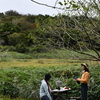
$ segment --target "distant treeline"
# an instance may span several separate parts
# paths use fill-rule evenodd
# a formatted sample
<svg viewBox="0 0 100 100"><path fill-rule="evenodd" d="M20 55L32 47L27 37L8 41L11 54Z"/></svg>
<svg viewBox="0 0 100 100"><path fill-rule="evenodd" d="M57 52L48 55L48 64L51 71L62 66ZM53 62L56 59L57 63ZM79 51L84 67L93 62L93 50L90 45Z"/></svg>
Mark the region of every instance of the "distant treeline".
<svg viewBox="0 0 100 100"><path fill-rule="evenodd" d="M100 24L99 26L100 20L97 18L90 18L82 15L80 16L73 16L63 15L59 14L55 16L45 15L40 15L42 14L37 15L33 15L29 14L25 15L20 14L16 11L10 10L11 11L7 11L4 13L0 13L0 45L4 45L8 46L7 49L8 47L10 51L15 51L24 53L25 52L31 52L35 51L40 52L47 51L54 48L63 48L84 49L86 50L87 48L92 49L92 46L94 46L98 51L100 48L100 44L99 42L100 40L96 38L98 36L94 34L97 33L99 37L100 35ZM92 31L88 29L93 29L92 33L90 32ZM90 24L92 21L93 25ZM96 27L92 27L95 26L96 24ZM93 45L91 46L92 43ZM78 23L77 21L78 19Z"/></svg>

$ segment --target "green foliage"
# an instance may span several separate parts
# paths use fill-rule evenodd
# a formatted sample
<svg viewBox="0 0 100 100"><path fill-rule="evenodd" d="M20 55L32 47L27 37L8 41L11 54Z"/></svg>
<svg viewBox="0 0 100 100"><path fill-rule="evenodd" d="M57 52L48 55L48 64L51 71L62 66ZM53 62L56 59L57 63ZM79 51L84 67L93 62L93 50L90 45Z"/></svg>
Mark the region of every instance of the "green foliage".
<svg viewBox="0 0 100 100"><path fill-rule="evenodd" d="M0 53L0 62L5 62L10 60L11 59L9 54L6 52L2 52L4 53Z"/></svg>
<svg viewBox="0 0 100 100"><path fill-rule="evenodd" d="M9 35L8 36L8 41L9 45L15 46L19 43L20 39L20 34L18 33L14 33Z"/></svg>
<svg viewBox="0 0 100 100"><path fill-rule="evenodd" d="M29 14L26 19L28 21L32 23L35 23L35 20L37 16L33 15L31 15Z"/></svg>
<svg viewBox="0 0 100 100"><path fill-rule="evenodd" d="M64 49L66 50L54 49L52 49L47 52L43 52L43 51L39 53L35 51L34 52L34 47L32 50L31 48L29 55L30 55L34 58L46 58L53 59L51 58L64 59L64 58L67 59L65 58L70 59L80 59L75 56L77 55L79 57L85 58L88 56L80 54L79 54L76 52L68 50ZM95 53L91 51L87 51L86 53L90 53L91 54L92 53L93 54ZM68 61L71 63L73 63L73 61ZM47 48L47 50L48 50L48 49Z"/></svg>
<svg viewBox="0 0 100 100"><path fill-rule="evenodd" d="M12 33L15 32L20 32L20 30L21 30L19 26L15 25L14 25L9 21L6 22L6 20L0 27L1 28L0 31L1 35L6 37L7 35Z"/></svg>
<svg viewBox="0 0 100 100"><path fill-rule="evenodd" d="M6 11L5 14L7 16L20 16L20 15L17 11L9 10L10 11Z"/></svg>
<svg viewBox="0 0 100 100"><path fill-rule="evenodd" d="M10 54L12 58L15 59L30 59L33 58L29 55L21 53L13 52L9 52L9 56Z"/></svg>
<svg viewBox="0 0 100 100"><path fill-rule="evenodd" d="M26 51L26 45L23 43L19 44L17 44L16 47L16 51L21 53L25 53Z"/></svg>
<svg viewBox="0 0 100 100"><path fill-rule="evenodd" d="M56 49L60 49L64 48L74 50L79 50L82 52L84 52L84 50L94 50L97 55L95 55L94 59L98 58L99 61L100 56L99 52L96 50L100 50L100 41L99 36L100 30L100 21L98 16L94 17L89 17L85 15L86 14L88 14L88 10L90 11L91 11L92 8L96 10L98 10L97 9L95 4L92 5L91 3L89 4L93 6L89 6L89 5L85 6L83 2L82 1L83 6L81 6L81 2L77 2L69 0L70 1L64 0L64 3L60 2L59 3L64 9L67 8L67 10L72 10L76 11L80 9L84 10L84 12L85 14L75 15L71 15L70 13L62 14L58 14L58 15L53 17L48 15L25 15L21 15L19 14L15 11L8 11L4 14L3 18L1 13L0 24L0 34L1 38L4 42L4 45L11 46L10 48L9 46L9 50L27 53L39 52L37 53L43 52L43 53L49 51L47 50ZM88 6L91 8L89 10L88 8ZM73 14L75 13L73 12L71 13ZM46 57L49 55L45 55ZM87 8L87 10L86 10L84 9ZM43 56L42 54L40 55ZM92 55L87 55L90 56Z"/></svg>
<svg viewBox="0 0 100 100"><path fill-rule="evenodd" d="M61 86L71 87L70 96L80 96L80 89L79 91L80 85L77 84L73 78L74 77L76 77L76 74L79 78L81 76L80 71L80 66L76 65L73 66L55 66L47 67L27 68L20 68L16 67L3 69L0 69L0 80L1 78L0 85L0 93L5 95L9 94L11 97L15 97L19 96L24 98L28 98L29 99L34 100L39 97L39 89L40 85L45 73L50 73L52 75L52 79L50 81L50 85L52 89L56 88L56 81L59 80L63 82L63 85ZM100 75L99 69L100 71L100 66L91 66L90 68L91 78L90 76L89 93L89 100L98 100L100 98L99 95L100 90L99 87L100 87L99 85L100 81L98 80L97 76L100 76L99 73Z"/></svg>
<svg viewBox="0 0 100 100"><path fill-rule="evenodd" d="M28 43L27 44L28 40L27 34L23 33L14 33L9 35L8 36L8 41L9 45L15 46L20 44L20 45L24 44L27 45ZM25 47L25 46L24 45L24 47ZM17 50L17 49L16 48L16 50Z"/></svg>
<svg viewBox="0 0 100 100"><path fill-rule="evenodd" d="M38 45L34 45L32 50L29 52L33 53L31 52L40 53L46 52L45 53L49 51L49 50L45 45L43 46L39 44Z"/></svg>
<svg viewBox="0 0 100 100"><path fill-rule="evenodd" d="M9 46L8 49L8 51L16 51L16 47L12 46Z"/></svg>
<svg viewBox="0 0 100 100"><path fill-rule="evenodd" d="M58 3L62 6L63 5L62 2L60 2Z"/></svg>
<svg viewBox="0 0 100 100"><path fill-rule="evenodd" d="M0 18L3 18L4 17L4 13L0 13Z"/></svg>
<svg viewBox="0 0 100 100"><path fill-rule="evenodd" d="M3 31L3 32L7 32L5 31L11 32L13 29L14 25L10 22L4 22L3 27L2 25Z"/></svg>
<svg viewBox="0 0 100 100"><path fill-rule="evenodd" d="M28 21L22 20L22 22L19 22L18 25L23 31L28 31L26 30L31 29L31 23Z"/></svg>
<svg viewBox="0 0 100 100"><path fill-rule="evenodd" d="M26 59L32 59L32 56L29 55L16 52L10 52L4 51L6 52L0 52L0 62L5 62L9 61L13 59L23 59L23 61Z"/></svg>

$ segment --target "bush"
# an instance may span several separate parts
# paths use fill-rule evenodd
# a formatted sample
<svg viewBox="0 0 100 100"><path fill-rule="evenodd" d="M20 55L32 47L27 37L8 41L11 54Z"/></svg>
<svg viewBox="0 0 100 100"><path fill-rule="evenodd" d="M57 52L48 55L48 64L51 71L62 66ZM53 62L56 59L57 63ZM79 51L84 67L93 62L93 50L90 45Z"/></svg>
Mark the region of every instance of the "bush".
<svg viewBox="0 0 100 100"><path fill-rule="evenodd" d="M9 45L16 46L20 41L20 34L18 33L15 33L8 35L8 41Z"/></svg>
<svg viewBox="0 0 100 100"><path fill-rule="evenodd" d="M10 56L8 52L3 52L1 53L0 54L0 62L4 61L2 62L6 61L9 61L10 60Z"/></svg>
<svg viewBox="0 0 100 100"><path fill-rule="evenodd" d="M23 43L19 44L17 44L16 47L16 51L21 53L25 53L26 51L26 45Z"/></svg>
<svg viewBox="0 0 100 100"><path fill-rule="evenodd" d="M27 34L23 33L14 33L9 35L8 36L8 41L9 45L14 46L16 46L18 44L23 44L27 45L28 43L28 39Z"/></svg>
<svg viewBox="0 0 100 100"><path fill-rule="evenodd" d="M17 59L31 59L33 58L29 55L21 53L15 52L10 52L10 56L11 54L12 58Z"/></svg>
<svg viewBox="0 0 100 100"><path fill-rule="evenodd" d="M0 45L0 51L2 52L8 50L8 46L4 46Z"/></svg>
<svg viewBox="0 0 100 100"><path fill-rule="evenodd" d="M40 53L43 52L41 53L49 51L47 47L45 45L41 45L40 44L33 46L33 51L39 53Z"/></svg>
<svg viewBox="0 0 100 100"><path fill-rule="evenodd" d="M16 48L13 46L9 46L8 49L8 51L16 51Z"/></svg>

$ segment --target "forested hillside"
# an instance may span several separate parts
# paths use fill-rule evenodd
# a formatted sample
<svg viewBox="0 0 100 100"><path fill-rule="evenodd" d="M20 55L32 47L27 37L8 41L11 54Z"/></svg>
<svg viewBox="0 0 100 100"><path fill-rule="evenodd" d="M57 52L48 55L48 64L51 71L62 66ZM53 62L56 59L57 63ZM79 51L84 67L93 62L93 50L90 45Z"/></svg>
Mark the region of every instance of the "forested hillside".
<svg viewBox="0 0 100 100"><path fill-rule="evenodd" d="M48 50L57 49L66 49L73 50L82 54L85 54L92 57L97 60L100 60L100 56L99 52L100 48L100 18L98 17L88 17L83 15L77 16L70 16L63 14L59 14L55 16L43 15L29 15L31 14L24 15L20 14L16 11L10 10L11 11L7 11L4 13L1 12L0 15L0 51L6 50L7 49L9 51L15 51L23 53L36 52L47 52ZM91 51L91 50L95 52L95 55L91 54L87 54L86 52L83 51Z"/></svg>

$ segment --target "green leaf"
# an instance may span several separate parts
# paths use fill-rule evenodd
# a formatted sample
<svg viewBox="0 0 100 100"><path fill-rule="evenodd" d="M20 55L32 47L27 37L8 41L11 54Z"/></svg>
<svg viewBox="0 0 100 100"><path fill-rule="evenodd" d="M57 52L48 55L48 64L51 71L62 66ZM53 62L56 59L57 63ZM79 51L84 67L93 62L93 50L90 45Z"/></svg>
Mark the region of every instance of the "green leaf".
<svg viewBox="0 0 100 100"><path fill-rule="evenodd" d="M72 1L68 2L72 5L73 4Z"/></svg>
<svg viewBox="0 0 100 100"><path fill-rule="evenodd" d="M60 2L58 3L62 6L63 5L62 2Z"/></svg>
<svg viewBox="0 0 100 100"><path fill-rule="evenodd" d="M70 9L70 5L69 7L66 7L66 9Z"/></svg>
<svg viewBox="0 0 100 100"><path fill-rule="evenodd" d="M79 8L79 6L75 4L72 4L73 8Z"/></svg>
<svg viewBox="0 0 100 100"><path fill-rule="evenodd" d="M64 3L64 5L67 5L67 3Z"/></svg>
<svg viewBox="0 0 100 100"><path fill-rule="evenodd" d="M64 0L64 5L67 5L66 0Z"/></svg>
<svg viewBox="0 0 100 100"><path fill-rule="evenodd" d="M85 5L83 8L86 12L88 9Z"/></svg>

